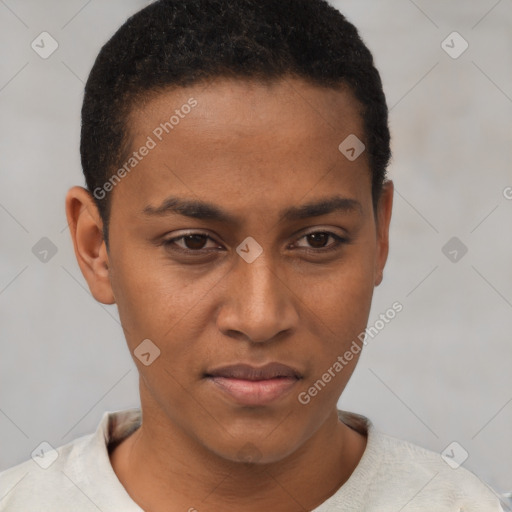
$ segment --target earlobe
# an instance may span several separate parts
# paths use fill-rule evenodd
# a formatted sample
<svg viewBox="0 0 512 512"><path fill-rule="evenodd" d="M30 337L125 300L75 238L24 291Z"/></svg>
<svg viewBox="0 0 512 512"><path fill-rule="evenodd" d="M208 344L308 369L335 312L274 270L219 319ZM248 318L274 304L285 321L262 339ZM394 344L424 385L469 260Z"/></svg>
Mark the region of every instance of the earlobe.
<svg viewBox="0 0 512 512"><path fill-rule="evenodd" d="M378 203L377 220L377 248L374 286L380 285L383 279L383 273L389 251L389 230L392 211L394 189L394 185L391 180L387 180L383 185L381 196Z"/></svg>
<svg viewBox="0 0 512 512"><path fill-rule="evenodd" d="M104 304L114 304L115 300L109 276L109 263L108 254L103 236L103 223L97 207L90 193L83 187L74 186L66 194L66 214L77 260L81 270L95 299Z"/></svg>

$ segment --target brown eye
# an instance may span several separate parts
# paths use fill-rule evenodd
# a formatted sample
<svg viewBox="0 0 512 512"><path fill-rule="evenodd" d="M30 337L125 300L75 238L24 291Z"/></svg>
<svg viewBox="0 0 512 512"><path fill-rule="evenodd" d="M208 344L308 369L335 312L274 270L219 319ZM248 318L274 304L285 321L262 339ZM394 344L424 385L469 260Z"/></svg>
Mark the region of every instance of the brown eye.
<svg viewBox="0 0 512 512"><path fill-rule="evenodd" d="M187 249L196 250L203 249L206 241L206 237L203 235L192 234L194 235L189 235L182 237L183 241L186 246Z"/></svg>
<svg viewBox="0 0 512 512"><path fill-rule="evenodd" d="M326 231L318 231L304 234L301 239L307 239L307 246L297 245L309 252L315 252L320 254L329 251L338 249L341 245L349 242L348 239L342 237L334 233ZM327 245L329 238L333 238L335 242Z"/></svg>
<svg viewBox="0 0 512 512"><path fill-rule="evenodd" d="M323 232L319 232L315 233L312 233L305 236L308 238L308 241L313 248L324 248L329 239L330 235L330 234Z"/></svg>
<svg viewBox="0 0 512 512"><path fill-rule="evenodd" d="M161 243L167 248L180 252L189 253L188 254L209 252L214 247L206 247L206 245L209 240L214 241L210 236L205 233L189 233L166 240Z"/></svg>

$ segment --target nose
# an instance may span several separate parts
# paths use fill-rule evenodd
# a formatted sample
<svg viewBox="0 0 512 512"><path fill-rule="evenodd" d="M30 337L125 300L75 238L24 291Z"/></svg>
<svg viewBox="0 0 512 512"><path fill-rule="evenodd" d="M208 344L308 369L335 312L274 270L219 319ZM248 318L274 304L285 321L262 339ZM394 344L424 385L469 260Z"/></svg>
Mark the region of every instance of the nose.
<svg viewBox="0 0 512 512"><path fill-rule="evenodd" d="M217 324L219 329L224 335L256 343L269 342L285 334L290 335L296 328L299 316L297 310L298 298L286 283L286 276L272 265L264 252L256 259L251 264L240 258L231 270L225 277L225 283L223 301L217 316Z"/></svg>

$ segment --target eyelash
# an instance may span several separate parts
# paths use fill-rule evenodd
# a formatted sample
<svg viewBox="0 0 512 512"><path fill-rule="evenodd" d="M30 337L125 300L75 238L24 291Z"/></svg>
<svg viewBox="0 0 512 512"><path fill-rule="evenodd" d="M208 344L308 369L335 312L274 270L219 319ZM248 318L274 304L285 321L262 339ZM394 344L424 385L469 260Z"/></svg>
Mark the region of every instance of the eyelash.
<svg viewBox="0 0 512 512"><path fill-rule="evenodd" d="M199 250L186 249L175 245L176 241L181 240L192 235L199 236L203 236L213 241L216 241L206 233L200 232L189 232L180 236L165 240L163 240L162 245L174 251L188 255L195 256L205 255L205 252L212 252L212 249L197 249ZM320 230L307 233L301 236L298 240L300 240L308 236L318 234L326 234L335 239L335 242L326 248L318 248L320 249L308 248L303 249L308 253L321 254L329 253L339 249L341 245L349 243L348 239L340 236L332 232L324 230Z"/></svg>

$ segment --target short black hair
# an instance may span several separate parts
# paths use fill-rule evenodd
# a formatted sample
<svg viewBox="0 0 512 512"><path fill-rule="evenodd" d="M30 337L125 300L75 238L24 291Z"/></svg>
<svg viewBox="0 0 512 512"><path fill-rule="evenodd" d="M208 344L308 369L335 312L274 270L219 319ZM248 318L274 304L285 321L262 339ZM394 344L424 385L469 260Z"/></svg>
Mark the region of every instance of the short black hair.
<svg viewBox="0 0 512 512"><path fill-rule="evenodd" d="M81 161L88 189L93 195L104 225L103 234L108 248L108 228L111 202L103 187L121 164L130 142L128 117L136 102L171 87L184 87L219 77L245 78L260 81L270 81L287 76L297 77L315 85L334 89L347 85L361 104L367 154L372 175L372 199L375 207L379 199L391 154L388 121L388 110L380 76L374 65L372 54L361 39L356 28L335 8L325 0L158 0L131 16L102 48L97 57L86 84L82 110L81 143Z"/></svg>

